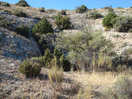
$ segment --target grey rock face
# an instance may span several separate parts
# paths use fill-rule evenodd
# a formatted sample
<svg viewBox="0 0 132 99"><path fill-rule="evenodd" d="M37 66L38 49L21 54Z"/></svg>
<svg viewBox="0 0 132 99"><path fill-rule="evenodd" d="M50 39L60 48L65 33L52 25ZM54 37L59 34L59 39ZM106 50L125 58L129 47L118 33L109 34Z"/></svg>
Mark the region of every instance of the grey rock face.
<svg viewBox="0 0 132 99"><path fill-rule="evenodd" d="M7 57L10 57L16 59L21 59L19 60L29 57L38 56L40 55L40 51L38 47L38 46L35 41L27 39L26 38L15 34L15 33L8 30L4 29L1 28L0 33L1 33L5 36L2 37L0 49L1 50L3 55Z"/></svg>

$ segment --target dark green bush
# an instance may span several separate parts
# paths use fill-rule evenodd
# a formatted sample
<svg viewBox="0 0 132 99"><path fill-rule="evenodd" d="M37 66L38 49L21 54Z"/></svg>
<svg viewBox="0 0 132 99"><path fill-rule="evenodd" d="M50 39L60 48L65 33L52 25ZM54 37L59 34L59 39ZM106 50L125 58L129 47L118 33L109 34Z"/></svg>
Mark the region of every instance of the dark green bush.
<svg viewBox="0 0 132 99"><path fill-rule="evenodd" d="M20 10L16 10L12 13L15 15L21 17L27 17L27 14L24 12Z"/></svg>
<svg viewBox="0 0 132 99"><path fill-rule="evenodd" d="M23 7L29 7L29 4L24 0L20 0L16 5Z"/></svg>
<svg viewBox="0 0 132 99"><path fill-rule="evenodd" d="M41 34L52 33L53 31L52 25L50 23L44 16L40 21L40 22L35 25L32 30L33 34L38 34L36 33Z"/></svg>
<svg viewBox="0 0 132 99"><path fill-rule="evenodd" d="M30 63L28 59L26 61L25 59L21 65L20 63L20 66L18 70L23 74L27 76L26 77L30 78L34 78L38 76L39 75L41 70L41 66L37 63Z"/></svg>
<svg viewBox="0 0 132 99"><path fill-rule="evenodd" d="M86 18L92 19L96 19L104 17L102 15L96 11L92 11L86 14Z"/></svg>
<svg viewBox="0 0 132 99"><path fill-rule="evenodd" d="M10 7L10 4L5 2L0 2L0 5Z"/></svg>
<svg viewBox="0 0 132 99"><path fill-rule="evenodd" d="M81 5L83 6L77 8L76 11L76 13L83 13L89 10L88 9L85 5Z"/></svg>
<svg viewBox="0 0 132 99"><path fill-rule="evenodd" d="M66 16L60 16L60 15L56 17L55 22L55 23L60 30L67 29L68 29L72 28L70 18Z"/></svg>
<svg viewBox="0 0 132 99"><path fill-rule="evenodd" d="M45 12L45 8L41 7L43 8L39 8L40 13L41 12Z"/></svg>
<svg viewBox="0 0 132 99"><path fill-rule="evenodd" d="M63 10L58 14L65 15L66 15L66 11L64 10Z"/></svg>
<svg viewBox="0 0 132 99"><path fill-rule="evenodd" d="M113 24L116 30L116 31L121 32L129 32L132 28L132 17L118 17L113 20Z"/></svg>
<svg viewBox="0 0 132 99"><path fill-rule="evenodd" d="M108 13L108 15L104 17L103 22L103 26L108 28L112 28L113 26L113 22L112 24L113 19L117 17L118 16L114 13Z"/></svg>
<svg viewBox="0 0 132 99"><path fill-rule="evenodd" d="M43 58L42 56L42 60L43 60L46 67L48 67L48 63L50 62L53 57L53 56L48 48L47 50L46 48Z"/></svg>
<svg viewBox="0 0 132 99"><path fill-rule="evenodd" d="M18 27L17 26L15 31L18 33L16 34L19 34L27 38L28 38L29 34L29 28L26 26L22 25Z"/></svg>

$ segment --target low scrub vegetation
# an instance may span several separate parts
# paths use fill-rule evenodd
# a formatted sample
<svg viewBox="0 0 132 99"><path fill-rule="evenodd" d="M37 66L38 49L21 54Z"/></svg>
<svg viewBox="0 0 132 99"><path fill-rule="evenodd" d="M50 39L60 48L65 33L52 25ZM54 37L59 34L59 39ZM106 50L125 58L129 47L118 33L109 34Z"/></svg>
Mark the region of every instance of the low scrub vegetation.
<svg viewBox="0 0 132 99"><path fill-rule="evenodd" d="M116 31L121 32L131 32L132 26L132 17L118 17L114 19L113 22L113 26L115 27Z"/></svg>
<svg viewBox="0 0 132 99"><path fill-rule="evenodd" d="M70 18L66 16L62 16L58 15L60 16L56 16L55 21L55 23L60 30L67 29L71 29L72 28Z"/></svg>
<svg viewBox="0 0 132 99"><path fill-rule="evenodd" d="M19 34L27 38L29 37L29 28L27 26L23 25L20 25L22 26L16 27L15 32L16 30L17 34Z"/></svg>
<svg viewBox="0 0 132 99"><path fill-rule="evenodd" d="M70 71L71 67L71 65L69 61L64 55L64 54L56 49L54 49L54 53L50 53L52 52L48 49L46 49L44 55L45 56L42 56L36 59L37 60L38 60L42 63L44 67L48 68L52 68L53 65L50 64L52 60L53 61L55 57L56 60L57 68L61 68L62 67L64 71ZM34 58L33 60L35 60Z"/></svg>
<svg viewBox="0 0 132 99"><path fill-rule="evenodd" d="M90 86L88 86L84 88L80 88L78 92L77 99L92 99L93 97L92 92Z"/></svg>
<svg viewBox="0 0 132 99"><path fill-rule="evenodd" d="M37 34L41 34L52 33L53 31L52 25L50 23L44 16L40 21L40 22L35 25L34 26L32 30L32 31L34 35Z"/></svg>
<svg viewBox="0 0 132 99"><path fill-rule="evenodd" d="M107 16L104 17L103 22L103 26L107 28L112 28L113 26L113 22L112 24L113 19L114 19L118 16L114 13L109 12Z"/></svg>
<svg viewBox="0 0 132 99"><path fill-rule="evenodd" d="M20 0L16 5L23 7L29 7L29 4L24 0Z"/></svg>
<svg viewBox="0 0 132 99"><path fill-rule="evenodd" d="M48 76L50 81L53 82L60 84L63 80L63 68L58 66L57 59L55 56L51 61L50 60L49 66L52 67L50 71L49 69Z"/></svg>
<svg viewBox="0 0 132 99"><path fill-rule="evenodd" d="M42 55L44 54L44 50L46 50L48 48L52 48L52 41L54 38L53 30L52 26L48 20L44 17L40 20L41 21L34 25L34 26L32 30L33 35L40 48Z"/></svg>
<svg viewBox="0 0 132 99"><path fill-rule="evenodd" d="M43 7L41 8L39 8L40 13L41 12L45 12L45 8Z"/></svg>
<svg viewBox="0 0 132 99"><path fill-rule="evenodd" d="M104 17L99 13L96 11L90 11L86 14L86 18L91 19L96 19Z"/></svg>
<svg viewBox="0 0 132 99"><path fill-rule="evenodd" d="M8 27L12 24L10 22L5 19L7 18L1 17L0 18L0 26L6 28L10 28Z"/></svg>
<svg viewBox="0 0 132 99"><path fill-rule="evenodd" d="M119 77L115 83L114 89L113 87L108 89L107 89L106 93L106 97L108 97L112 99L131 99L132 93L132 89L131 91L132 86L131 81L128 77Z"/></svg>
<svg viewBox="0 0 132 99"><path fill-rule="evenodd" d="M65 15L66 15L66 11L64 10L63 10L58 14Z"/></svg>
<svg viewBox="0 0 132 99"><path fill-rule="evenodd" d="M77 13L84 13L89 10L88 9L85 5L80 6L82 7L77 7L76 12Z"/></svg>
<svg viewBox="0 0 132 99"><path fill-rule="evenodd" d="M27 17L27 14L24 12L20 10L16 10L11 13L13 14L20 17Z"/></svg>
<svg viewBox="0 0 132 99"><path fill-rule="evenodd" d="M29 62L28 58L26 61L25 59L21 65L20 63L20 66L18 70L27 77L29 78L33 78L37 77L40 73L41 69L41 65L37 63L33 63Z"/></svg>
<svg viewBox="0 0 132 99"><path fill-rule="evenodd" d="M87 29L83 31L80 33L75 34L77 35L73 35L65 36L65 33L60 34L56 39L56 47L60 50L61 50L65 53L66 53L68 58L72 64L74 68L74 69L83 70L93 70L99 68L109 69L107 68L111 66L110 65L111 63L106 60L108 60L110 56L109 56L110 50L112 47L112 46L111 42L107 40L103 37L99 31L96 31L94 32ZM100 56L99 52L100 53L102 53L102 55L108 56L108 58L100 60L99 60L100 58L98 57L103 57L105 56ZM107 64L109 65L106 65Z"/></svg>
<svg viewBox="0 0 132 99"><path fill-rule="evenodd" d="M5 2L0 2L0 5L10 7L10 4Z"/></svg>

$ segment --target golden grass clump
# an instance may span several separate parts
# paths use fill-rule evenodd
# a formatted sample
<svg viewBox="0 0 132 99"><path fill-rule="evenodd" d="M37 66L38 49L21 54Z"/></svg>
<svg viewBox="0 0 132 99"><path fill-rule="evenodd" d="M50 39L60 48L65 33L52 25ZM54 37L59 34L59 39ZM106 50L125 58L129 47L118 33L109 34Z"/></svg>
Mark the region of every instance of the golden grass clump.
<svg viewBox="0 0 132 99"><path fill-rule="evenodd" d="M92 87L88 86L84 88L80 88L78 92L77 99L92 99L93 95L92 94L91 88Z"/></svg>
<svg viewBox="0 0 132 99"><path fill-rule="evenodd" d="M56 57L54 57L49 64L51 68L51 70L49 70L48 75L50 81L52 82L61 83L63 80L63 68L61 67L59 68L57 64L57 60Z"/></svg>

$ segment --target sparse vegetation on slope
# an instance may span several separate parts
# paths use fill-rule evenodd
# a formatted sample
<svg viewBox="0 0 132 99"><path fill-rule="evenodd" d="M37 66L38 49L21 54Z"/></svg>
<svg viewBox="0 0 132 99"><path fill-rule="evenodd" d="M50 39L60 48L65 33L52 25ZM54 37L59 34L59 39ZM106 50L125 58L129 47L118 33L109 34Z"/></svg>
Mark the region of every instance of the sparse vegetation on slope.
<svg viewBox="0 0 132 99"><path fill-rule="evenodd" d="M20 0L16 5L23 7L29 7L29 4L24 0Z"/></svg>
<svg viewBox="0 0 132 99"><path fill-rule="evenodd" d="M103 26L107 28L112 28L113 26L112 22L115 17L116 19L117 15L114 13L108 13L108 15L104 17L103 22Z"/></svg>
<svg viewBox="0 0 132 99"><path fill-rule="evenodd" d="M27 17L27 14L24 12L20 10L16 10L11 13L19 17Z"/></svg>
<svg viewBox="0 0 132 99"><path fill-rule="evenodd" d="M65 15L66 15L66 11L64 10L63 10L58 14Z"/></svg>
<svg viewBox="0 0 132 99"><path fill-rule="evenodd" d="M58 35L57 39L56 43L57 42L56 46L57 48L62 50L68 54L68 57L71 62L75 67L74 68L83 70L81 69L87 70L91 70L97 68L101 68L99 67L95 64L96 67L93 67L92 62L91 64L92 59L93 61L92 56L96 55L95 58L96 56L95 62L97 62L98 53L102 52L103 53L108 54L110 49L112 46L109 40L108 42L101 34L102 33L95 31L97 32L91 32L93 31L84 30L86 31L82 31L82 32L75 35L64 36L66 35L63 32L62 35ZM105 65L104 63L103 68L105 68L106 64ZM106 68L108 68L107 66Z"/></svg>
<svg viewBox="0 0 132 99"><path fill-rule="evenodd" d="M35 25L32 30L32 31L34 35L39 34L41 34L52 33L53 31L52 25L50 23L44 16L40 21L40 22Z"/></svg>
<svg viewBox="0 0 132 99"><path fill-rule="evenodd" d="M90 12L86 13L86 18L91 19L98 19L103 17L103 15L102 15L96 11L88 11Z"/></svg>
<svg viewBox="0 0 132 99"><path fill-rule="evenodd" d="M25 59L21 65L20 64L19 70L22 74L26 75L26 77L34 78L38 76L40 73L41 69L41 65L37 63L33 63L29 62L28 58L26 61Z"/></svg>
<svg viewBox="0 0 132 99"><path fill-rule="evenodd" d="M113 22L114 26L116 30L116 31L121 32L130 32L132 28L132 17L118 17L114 19Z"/></svg>
<svg viewBox="0 0 132 99"><path fill-rule="evenodd" d="M17 29L14 31L18 32L16 33L19 34L27 38L29 37L29 28L27 26L23 25L20 26L15 28Z"/></svg>
<svg viewBox="0 0 132 99"><path fill-rule="evenodd" d="M80 6L82 7L77 7L76 12L77 13L84 13L89 10L88 9L85 5Z"/></svg>
<svg viewBox="0 0 132 99"><path fill-rule="evenodd" d="M5 2L0 2L0 5L8 7L10 7L10 4Z"/></svg>
<svg viewBox="0 0 132 99"><path fill-rule="evenodd" d="M26 3L17 6L13 4L9 7L1 6L0 9L0 66L0 92L0 98L24 98L43 99L47 98L48 99L58 98L63 99L71 98L72 99L79 99L83 98L86 99L97 98L101 99L118 98L131 98L131 72L132 60L131 37L131 33L119 33L122 32L128 32L132 31L131 22L131 17L126 17L130 15L131 11L129 8L118 9L110 7L106 7L106 9L98 9L90 10L85 6L83 5L75 10L71 11L69 10L65 10L59 11L59 10L39 8L26 7L24 6L29 6L25 0L20 0ZM22 11L27 15L31 17L20 17L24 14L19 13L14 16L12 12L17 10ZM104 31L103 26L109 28L114 28L109 31ZM25 60L19 65L19 64L23 59L28 57L32 59ZM102 26L102 16L105 16L104 21ZM118 80L119 76L124 77ZM37 79L29 79L31 78L35 78L38 77ZM19 75L19 72L23 74L23 75ZM41 55L39 54L41 49ZM115 29L118 31L113 31ZM22 77L26 76L27 78ZM88 27L85 29L83 28ZM37 46L36 41L38 44Z"/></svg>
<svg viewBox="0 0 132 99"><path fill-rule="evenodd" d="M60 16L56 16L55 21L55 23L60 30L67 29L68 29L72 28L70 18L66 16L62 16L58 15Z"/></svg>

